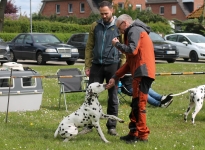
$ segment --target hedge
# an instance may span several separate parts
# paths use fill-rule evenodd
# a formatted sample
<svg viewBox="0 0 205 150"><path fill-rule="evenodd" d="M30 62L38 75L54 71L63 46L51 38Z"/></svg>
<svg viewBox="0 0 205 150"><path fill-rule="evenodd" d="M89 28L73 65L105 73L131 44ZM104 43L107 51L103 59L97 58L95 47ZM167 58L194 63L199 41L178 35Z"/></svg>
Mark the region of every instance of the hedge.
<svg viewBox="0 0 205 150"><path fill-rule="evenodd" d="M0 38L7 42L10 41L18 35L18 33L0 33ZM72 34L73 33L51 33L57 36L62 42L66 43L68 39L69 39Z"/></svg>

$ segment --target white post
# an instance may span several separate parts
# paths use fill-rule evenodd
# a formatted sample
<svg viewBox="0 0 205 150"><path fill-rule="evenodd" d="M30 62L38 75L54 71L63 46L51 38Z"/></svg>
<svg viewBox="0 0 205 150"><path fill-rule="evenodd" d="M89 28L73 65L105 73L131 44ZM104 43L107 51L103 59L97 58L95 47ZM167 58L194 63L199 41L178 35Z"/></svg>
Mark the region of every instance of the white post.
<svg viewBox="0 0 205 150"><path fill-rule="evenodd" d="M32 14L31 11L32 13L31 4L31 0L30 1L30 31L32 34Z"/></svg>

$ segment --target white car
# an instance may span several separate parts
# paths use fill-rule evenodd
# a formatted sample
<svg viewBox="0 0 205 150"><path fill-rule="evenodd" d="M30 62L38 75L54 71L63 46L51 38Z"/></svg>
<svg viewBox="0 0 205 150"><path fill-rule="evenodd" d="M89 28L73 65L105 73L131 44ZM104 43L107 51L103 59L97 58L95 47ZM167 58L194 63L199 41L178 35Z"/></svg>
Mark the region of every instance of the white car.
<svg viewBox="0 0 205 150"><path fill-rule="evenodd" d="M166 35L164 37L167 41L168 42L172 44L176 45L179 52L179 57L182 58L186 61L190 60L189 59L193 62L198 62L199 59L205 59L205 37L199 34L191 33L176 33L172 34Z"/></svg>

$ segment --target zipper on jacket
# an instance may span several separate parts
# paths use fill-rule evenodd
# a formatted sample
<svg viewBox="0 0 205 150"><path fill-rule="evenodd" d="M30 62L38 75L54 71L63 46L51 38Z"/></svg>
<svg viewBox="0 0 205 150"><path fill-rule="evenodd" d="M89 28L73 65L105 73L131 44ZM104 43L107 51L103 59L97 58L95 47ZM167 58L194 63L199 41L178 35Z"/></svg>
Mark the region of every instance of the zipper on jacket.
<svg viewBox="0 0 205 150"><path fill-rule="evenodd" d="M103 34L102 48L101 51L101 61L100 59L101 63L102 65L103 59L103 51L105 39L105 34L106 36L107 29L106 29ZM105 59L107 59L106 57Z"/></svg>

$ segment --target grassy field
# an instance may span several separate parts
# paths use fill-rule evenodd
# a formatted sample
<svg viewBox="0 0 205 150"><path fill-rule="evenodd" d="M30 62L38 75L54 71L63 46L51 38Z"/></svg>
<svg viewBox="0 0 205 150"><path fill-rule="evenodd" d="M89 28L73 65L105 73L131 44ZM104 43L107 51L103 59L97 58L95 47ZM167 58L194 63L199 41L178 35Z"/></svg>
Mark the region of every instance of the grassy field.
<svg viewBox="0 0 205 150"><path fill-rule="evenodd" d="M191 120L191 113L188 117L188 121L186 124L183 119L183 114L187 108L189 102L188 98L188 94L181 96L175 97L173 103L167 108L157 108L147 104L147 123L150 130L149 142L145 144L143 143L127 144L119 140L119 136L117 137L111 136L107 134L106 124L106 120L101 120L101 126L106 138L112 143L108 144L103 143L95 130L91 133L84 135L78 135L77 137L66 143L62 142L61 138L54 139L53 135L59 123L63 117L71 113L79 107L84 102L84 93L73 93L67 96L68 112L65 111L65 107L63 104L59 111L58 109L59 87L57 79L46 79L42 79L44 91L42 103L40 110L32 112L9 112L8 118L8 122L5 123L6 112L0 112L0 150L19 150L23 149L32 150L62 150L66 149L77 150L88 150L92 149L101 150L129 150L127 149L149 150L204 150L205 144L203 140L205 137L205 107L200 111L196 117L195 125L192 125ZM161 94L177 93L196 86L204 84L203 80L205 75L171 75L169 76L157 76L155 82L153 83L152 88ZM156 63L157 73L174 72L199 72L197 71L205 72L204 64L166 64ZM129 121L128 117L130 110L129 103L125 102L119 105L119 117L125 120L124 124L118 123L117 130L120 136L126 135L128 132L128 125ZM54 75L59 68L77 67L82 69L82 66L45 66L31 67L42 75ZM102 105L105 113L106 112L107 100L107 92L105 91L100 95L99 100ZM126 98L129 102L129 97Z"/></svg>

